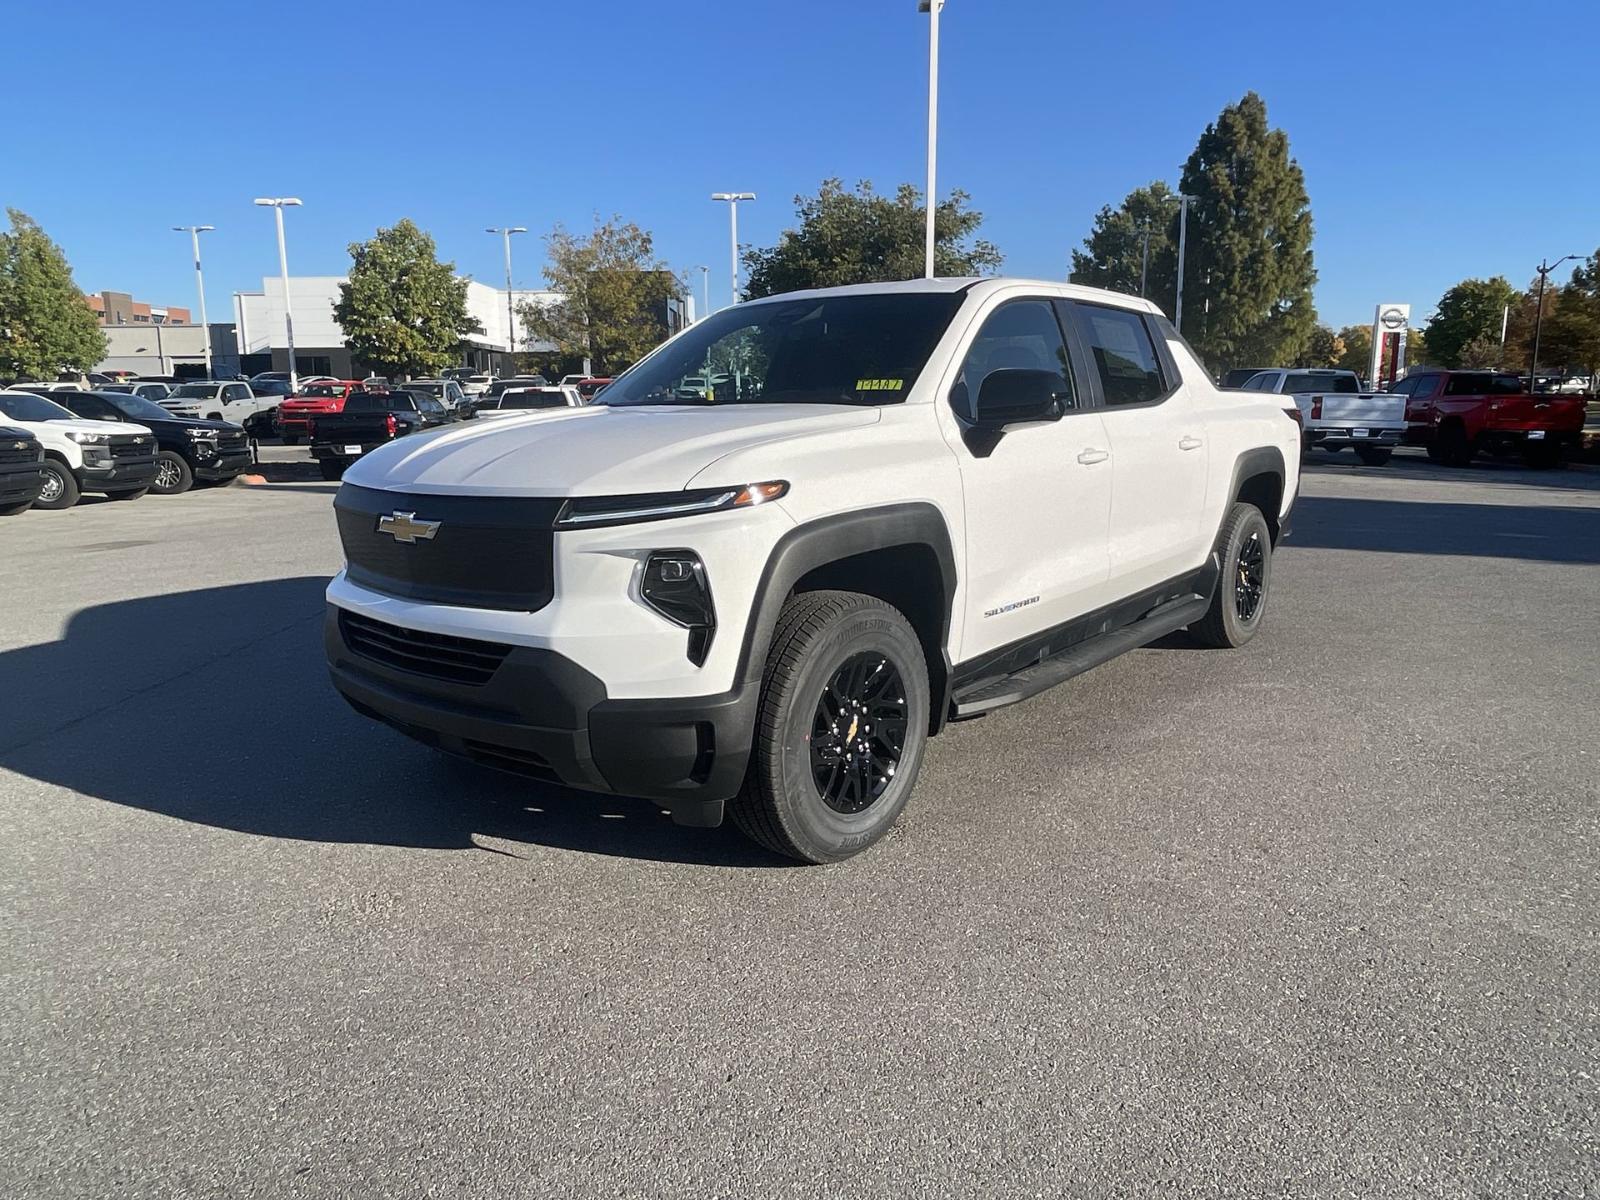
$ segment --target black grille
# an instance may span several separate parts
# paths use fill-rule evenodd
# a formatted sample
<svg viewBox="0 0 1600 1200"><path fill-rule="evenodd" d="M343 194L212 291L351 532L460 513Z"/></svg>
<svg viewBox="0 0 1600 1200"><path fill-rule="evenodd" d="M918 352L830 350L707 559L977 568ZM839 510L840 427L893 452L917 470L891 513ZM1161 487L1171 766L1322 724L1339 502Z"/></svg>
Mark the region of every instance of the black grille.
<svg viewBox="0 0 1600 1200"><path fill-rule="evenodd" d="M156 445L153 437L140 438L136 439L134 435L127 436L113 439L110 445L111 456L116 459L132 459L153 457L156 452Z"/></svg>
<svg viewBox="0 0 1600 1200"><path fill-rule="evenodd" d="M355 654L392 669L448 682L481 685L490 679L512 649L509 645L437 634L404 628L342 610L339 616L341 632L347 645Z"/></svg>
<svg viewBox="0 0 1600 1200"><path fill-rule="evenodd" d="M225 454L239 452L248 448L248 436L241 430L236 432L221 432L218 436L218 447L220 452Z"/></svg>
<svg viewBox="0 0 1600 1200"><path fill-rule="evenodd" d="M336 496L335 509L351 582L383 593L428 602L491 609L533 611L543 607L552 597L553 523L561 500L486 496L445 496L384 491L345 484ZM405 542L377 529L382 517L412 513L416 522L439 522L432 536Z"/></svg>
<svg viewBox="0 0 1600 1200"><path fill-rule="evenodd" d="M26 444L23 449L15 449L16 441L0 438L0 464L29 464L37 462L39 451L39 446L37 442Z"/></svg>

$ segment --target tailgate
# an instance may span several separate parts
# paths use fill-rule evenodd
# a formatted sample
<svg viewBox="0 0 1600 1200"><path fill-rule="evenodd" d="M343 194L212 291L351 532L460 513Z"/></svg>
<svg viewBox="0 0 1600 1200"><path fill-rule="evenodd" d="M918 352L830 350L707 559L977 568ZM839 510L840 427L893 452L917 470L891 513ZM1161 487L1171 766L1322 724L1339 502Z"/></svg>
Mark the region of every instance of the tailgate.
<svg viewBox="0 0 1600 1200"><path fill-rule="evenodd" d="M1320 400L1321 415L1309 418L1308 424L1320 426L1398 428L1404 427L1406 398L1402 395L1385 393L1320 393L1307 397L1313 404Z"/></svg>
<svg viewBox="0 0 1600 1200"><path fill-rule="evenodd" d="M1575 431L1582 429L1585 418L1585 405L1582 397L1564 397L1552 395L1525 395L1521 396L1489 396L1487 424L1497 429Z"/></svg>
<svg viewBox="0 0 1600 1200"><path fill-rule="evenodd" d="M372 444L391 440L388 424L384 415L369 416L327 415L316 417L314 436L316 442L339 445Z"/></svg>

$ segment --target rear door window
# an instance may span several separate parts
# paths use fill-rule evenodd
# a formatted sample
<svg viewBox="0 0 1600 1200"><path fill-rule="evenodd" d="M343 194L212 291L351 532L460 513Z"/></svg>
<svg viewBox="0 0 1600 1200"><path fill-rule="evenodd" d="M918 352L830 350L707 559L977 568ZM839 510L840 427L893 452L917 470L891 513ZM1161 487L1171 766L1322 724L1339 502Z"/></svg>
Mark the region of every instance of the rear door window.
<svg viewBox="0 0 1600 1200"><path fill-rule="evenodd" d="M1092 357L1107 406L1126 406L1158 402L1171 390L1143 315L1131 310L1074 301L1073 307L1082 339Z"/></svg>

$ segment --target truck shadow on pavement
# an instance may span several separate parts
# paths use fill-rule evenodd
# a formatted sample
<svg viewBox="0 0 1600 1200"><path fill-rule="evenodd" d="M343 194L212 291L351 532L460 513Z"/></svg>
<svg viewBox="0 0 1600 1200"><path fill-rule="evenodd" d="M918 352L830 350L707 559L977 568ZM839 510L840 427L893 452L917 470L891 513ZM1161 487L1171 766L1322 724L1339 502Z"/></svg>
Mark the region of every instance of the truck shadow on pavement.
<svg viewBox="0 0 1600 1200"><path fill-rule="evenodd" d="M1416 502L1337 497L1302 497L1296 507L1292 533L1283 546L1290 548L1313 548L1503 558L1578 564L1600 563L1600 507L1511 505Z"/></svg>
<svg viewBox="0 0 1600 1200"><path fill-rule="evenodd" d="M198 824L283 839L449 849L481 848L521 857L519 846L538 846L662 861L737 867L790 865L750 843L730 826L715 830L681 828L648 802L590 795L454 762L350 711L328 682L321 644L324 577L301 577L127 600L84 609L73 616L60 640L0 653L0 768L76 793ZM62 810L62 830L73 828L69 798L48 799Z"/></svg>

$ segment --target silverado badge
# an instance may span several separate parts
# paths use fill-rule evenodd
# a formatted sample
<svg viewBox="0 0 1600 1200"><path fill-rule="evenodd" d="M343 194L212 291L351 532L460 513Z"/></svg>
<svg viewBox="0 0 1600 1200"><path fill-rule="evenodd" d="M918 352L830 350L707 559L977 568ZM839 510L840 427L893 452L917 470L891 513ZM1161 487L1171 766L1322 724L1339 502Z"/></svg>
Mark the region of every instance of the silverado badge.
<svg viewBox="0 0 1600 1200"><path fill-rule="evenodd" d="M396 541L408 544L414 544L419 540L433 540L443 522L435 520L417 520L414 512L396 512L378 517L377 532L391 535Z"/></svg>

